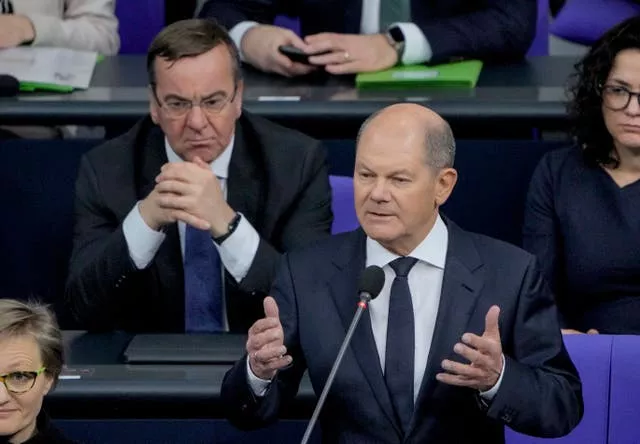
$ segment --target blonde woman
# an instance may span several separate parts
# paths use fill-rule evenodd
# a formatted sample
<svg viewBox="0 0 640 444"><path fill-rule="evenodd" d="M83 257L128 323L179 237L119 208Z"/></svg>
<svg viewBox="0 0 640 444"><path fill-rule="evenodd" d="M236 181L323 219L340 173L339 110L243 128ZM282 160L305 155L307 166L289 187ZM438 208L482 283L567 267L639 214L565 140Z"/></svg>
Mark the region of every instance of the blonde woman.
<svg viewBox="0 0 640 444"><path fill-rule="evenodd" d="M61 435L51 424L47 416L41 409L44 396L55 386L63 365L63 347L62 336L53 314L44 306L32 303L25 303L8 299L0 299L0 442L14 444L68 444L73 443Z"/></svg>

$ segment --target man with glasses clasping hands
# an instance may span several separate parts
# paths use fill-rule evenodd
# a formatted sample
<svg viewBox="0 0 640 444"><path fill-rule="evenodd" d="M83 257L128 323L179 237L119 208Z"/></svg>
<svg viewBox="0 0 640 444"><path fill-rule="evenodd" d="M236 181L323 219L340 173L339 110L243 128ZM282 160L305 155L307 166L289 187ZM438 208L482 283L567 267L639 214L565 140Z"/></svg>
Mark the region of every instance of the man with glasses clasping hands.
<svg viewBox="0 0 640 444"><path fill-rule="evenodd" d="M76 226L66 296L82 329L122 329L133 331L215 333L225 331L245 332L262 315L262 301L270 287L276 265L282 253L329 234L332 221L330 190L324 152L318 141L252 115L242 109L243 84L238 51L226 32L213 21L193 19L174 23L161 32L152 43L147 58L149 85L150 114L127 133L93 150L82 159L76 187Z"/></svg>

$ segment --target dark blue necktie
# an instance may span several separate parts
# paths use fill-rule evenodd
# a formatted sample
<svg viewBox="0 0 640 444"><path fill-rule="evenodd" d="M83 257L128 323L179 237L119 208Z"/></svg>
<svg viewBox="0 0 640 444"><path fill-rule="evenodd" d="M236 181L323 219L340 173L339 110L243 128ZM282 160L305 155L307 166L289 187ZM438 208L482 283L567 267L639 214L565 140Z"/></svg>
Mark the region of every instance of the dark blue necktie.
<svg viewBox="0 0 640 444"><path fill-rule="evenodd" d="M395 260L389 264L396 274L391 288L389 305L384 376L395 412L404 432L407 433L414 409L414 354L415 350L414 317L411 296L407 278L408 273L418 260L410 257L403 257Z"/></svg>
<svg viewBox="0 0 640 444"><path fill-rule="evenodd" d="M191 227L187 223L185 233L184 270L185 296L185 332L217 332L223 330L223 308L222 299L223 295L221 262L219 254L208 231Z"/></svg>

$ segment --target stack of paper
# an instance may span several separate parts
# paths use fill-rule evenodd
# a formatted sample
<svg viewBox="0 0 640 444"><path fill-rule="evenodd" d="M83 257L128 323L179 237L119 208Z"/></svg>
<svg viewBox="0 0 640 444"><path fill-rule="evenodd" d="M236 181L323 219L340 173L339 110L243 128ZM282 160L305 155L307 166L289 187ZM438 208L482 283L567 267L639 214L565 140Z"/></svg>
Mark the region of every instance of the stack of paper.
<svg viewBox="0 0 640 444"><path fill-rule="evenodd" d="M476 60L469 60L458 62L431 66L417 65L401 66L382 71L369 73L361 73L356 76L356 88L400 88L435 87L464 87L471 88L475 87L483 65L482 61Z"/></svg>
<svg viewBox="0 0 640 444"><path fill-rule="evenodd" d="M60 48L19 47L0 50L0 74L10 74L19 80L22 91L32 91L38 89L62 92L69 92L75 89L85 89L89 86L98 57L96 52L83 51Z"/></svg>

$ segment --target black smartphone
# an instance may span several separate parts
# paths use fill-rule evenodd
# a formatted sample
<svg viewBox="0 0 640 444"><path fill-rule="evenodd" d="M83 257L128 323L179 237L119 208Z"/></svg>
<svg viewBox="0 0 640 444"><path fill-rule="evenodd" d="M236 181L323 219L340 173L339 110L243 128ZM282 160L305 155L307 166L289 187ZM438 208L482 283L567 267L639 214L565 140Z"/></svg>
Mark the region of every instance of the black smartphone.
<svg viewBox="0 0 640 444"><path fill-rule="evenodd" d="M278 47L279 52L287 57L294 62L310 65L309 57L313 56L326 54L331 52L330 50L318 53L312 54L308 54L296 47L289 45L282 45Z"/></svg>

